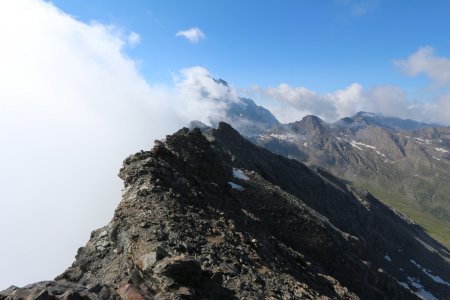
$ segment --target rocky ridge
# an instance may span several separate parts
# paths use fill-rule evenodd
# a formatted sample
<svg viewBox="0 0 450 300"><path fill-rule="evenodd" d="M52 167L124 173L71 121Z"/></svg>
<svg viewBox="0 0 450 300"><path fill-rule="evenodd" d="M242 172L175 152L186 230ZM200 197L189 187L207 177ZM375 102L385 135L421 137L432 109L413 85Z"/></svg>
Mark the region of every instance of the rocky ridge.
<svg viewBox="0 0 450 300"><path fill-rule="evenodd" d="M329 124L313 116L306 116L300 121L275 126L256 137L251 138L253 142L281 155L299 160L314 168L323 168L337 176L370 190L385 202L399 209L418 220L436 238L450 246L450 197L450 187L447 183L450 179L450 127L441 127L408 120L384 117L374 114L362 112L350 118L345 118L333 124Z"/></svg>
<svg viewBox="0 0 450 300"><path fill-rule="evenodd" d="M123 198L109 224L93 232L87 245L79 249L74 264L53 281L33 284L22 288L12 287L0 293L0 299L283 299L418 299L417 294L427 294L440 299L448 299L450 294L449 275L449 256L445 249L426 235L422 229L366 192L356 190L324 171L315 172L299 162L276 155L247 141L226 123L220 123L217 129L182 129L162 142L156 141L152 151L142 151L127 158L119 174L124 182Z"/></svg>

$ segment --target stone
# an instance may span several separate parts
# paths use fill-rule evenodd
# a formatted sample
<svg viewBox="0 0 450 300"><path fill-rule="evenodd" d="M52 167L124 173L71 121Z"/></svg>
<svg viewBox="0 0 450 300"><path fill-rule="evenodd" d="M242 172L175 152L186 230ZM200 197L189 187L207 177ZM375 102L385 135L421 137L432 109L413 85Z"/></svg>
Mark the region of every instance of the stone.
<svg viewBox="0 0 450 300"><path fill-rule="evenodd" d="M167 258L157 264L153 270L155 274L166 276L173 279L176 283L184 285L194 285L198 284L203 272L199 262L193 258L182 255L180 256Z"/></svg>
<svg viewBox="0 0 450 300"><path fill-rule="evenodd" d="M135 288L130 284L126 284L128 285L123 286L118 289L118 293L123 300L143 300L145 299L144 296L139 293L136 288Z"/></svg>
<svg viewBox="0 0 450 300"><path fill-rule="evenodd" d="M160 260L166 256L166 253L162 247L156 247L156 249L147 253L142 254L137 260L136 264L142 271L146 272L150 271L158 260Z"/></svg>

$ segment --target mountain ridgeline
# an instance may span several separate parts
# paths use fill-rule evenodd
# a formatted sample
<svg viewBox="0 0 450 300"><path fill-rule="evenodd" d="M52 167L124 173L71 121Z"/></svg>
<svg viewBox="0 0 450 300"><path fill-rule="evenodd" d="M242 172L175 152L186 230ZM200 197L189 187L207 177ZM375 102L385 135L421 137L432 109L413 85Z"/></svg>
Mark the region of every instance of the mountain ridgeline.
<svg viewBox="0 0 450 300"><path fill-rule="evenodd" d="M244 136L256 144L276 153L302 162L313 168L322 168L358 187L367 189L385 203L406 214L423 227L436 239L450 248L450 174L450 127L429 124L412 120L384 116L368 112L359 112L353 116L343 118L334 123L327 123L314 115L309 115L293 123L281 124L268 110L255 104L251 99L241 98L240 102L230 104L225 119ZM193 126L208 127L197 122Z"/></svg>
<svg viewBox="0 0 450 300"><path fill-rule="evenodd" d="M299 161L281 156L252 143L226 123L219 123L217 128L184 128L166 138L164 142L156 141L153 150L140 152L126 158L118 176L124 181L123 198L109 224L93 232L86 246L79 249L74 263L53 281L36 283L20 288L13 286L0 293L0 299L256 299L432 299L450 299L450 256L445 248L427 235L422 228L403 215L385 205L369 193L352 187L324 170L315 171ZM326 125L311 116L312 126L319 131Z"/></svg>
<svg viewBox="0 0 450 300"><path fill-rule="evenodd" d="M437 126L414 121L382 116L365 112L360 112L352 117L344 118L333 124L329 124L314 116L306 116L302 120L287 124L280 124L256 135L249 137L253 142L281 155L299 160L314 168L323 168L355 185L369 190L383 201L409 216L425 228L434 237L449 247L450 243L450 174L450 127Z"/></svg>

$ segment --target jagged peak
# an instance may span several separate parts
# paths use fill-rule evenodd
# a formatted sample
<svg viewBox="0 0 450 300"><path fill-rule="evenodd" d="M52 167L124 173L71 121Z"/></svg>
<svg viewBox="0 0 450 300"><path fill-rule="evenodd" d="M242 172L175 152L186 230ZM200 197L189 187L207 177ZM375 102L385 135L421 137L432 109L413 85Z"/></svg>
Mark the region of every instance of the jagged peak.
<svg viewBox="0 0 450 300"><path fill-rule="evenodd" d="M202 131L206 130L211 128L211 127L202 122L198 120L192 120L194 121L190 121L188 127L189 129L198 128Z"/></svg>
<svg viewBox="0 0 450 300"><path fill-rule="evenodd" d="M214 79L216 78L213 78L214 82L219 83L217 84L225 85L223 86L229 87L228 82L220 78Z"/></svg>
<svg viewBox="0 0 450 300"><path fill-rule="evenodd" d="M432 126L436 126L436 124L430 124L413 120L411 119L406 119L395 117L386 116L382 114L374 113L370 112L360 111L351 117L353 120L363 126L372 125L385 128L391 130L409 131ZM346 125L346 122L340 125Z"/></svg>
<svg viewBox="0 0 450 300"><path fill-rule="evenodd" d="M345 117L340 119L335 123L340 124L340 123L344 124L351 124L355 122L355 120L353 118L349 117Z"/></svg>
<svg viewBox="0 0 450 300"><path fill-rule="evenodd" d="M287 125L295 132L298 132L304 134L314 134L321 133L325 130L325 126L328 124L320 118L314 115L307 115L302 118L302 120L291 123Z"/></svg>
<svg viewBox="0 0 450 300"><path fill-rule="evenodd" d="M351 117L354 119L360 117L367 117L371 118L378 117L381 115L375 113L363 111L360 111L358 112Z"/></svg>
<svg viewBox="0 0 450 300"><path fill-rule="evenodd" d="M307 123L311 123L316 125L320 125L321 126L327 122L324 121L320 118L314 115L305 115L300 122Z"/></svg>
<svg viewBox="0 0 450 300"><path fill-rule="evenodd" d="M206 135L209 137L219 137L224 140L228 142L235 143L239 141L245 140L238 131L229 124L225 122L219 122L217 129L212 129L209 134Z"/></svg>

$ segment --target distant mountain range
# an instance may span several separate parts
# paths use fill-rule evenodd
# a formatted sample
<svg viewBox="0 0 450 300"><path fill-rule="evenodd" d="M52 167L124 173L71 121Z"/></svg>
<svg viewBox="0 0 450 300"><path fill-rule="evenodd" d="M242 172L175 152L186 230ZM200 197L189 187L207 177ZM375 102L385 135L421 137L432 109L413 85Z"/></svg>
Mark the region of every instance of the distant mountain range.
<svg viewBox="0 0 450 300"><path fill-rule="evenodd" d="M383 201L409 216L428 231L436 239L450 247L450 183L450 127L424 123L408 119L403 119L367 112L359 112L352 116L341 119L334 123L328 123L315 116L309 115L293 123L281 124L269 111L246 98L238 107L230 107L228 121L242 134L254 143L281 155L298 160L314 168L322 168L358 187L367 189Z"/></svg>
<svg viewBox="0 0 450 300"><path fill-rule="evenodd" d="M381 127L392 130L401 131L408 131L415 130L426 127L435 126L439 126L435 124L429 124L408 119L402 119L394 117L386 117L381 115L368 112L359 112L352 117L347 117L342 119L335 123L338 126L351 128L360 127L365 127L369 125Z"/></svg>

